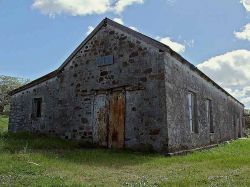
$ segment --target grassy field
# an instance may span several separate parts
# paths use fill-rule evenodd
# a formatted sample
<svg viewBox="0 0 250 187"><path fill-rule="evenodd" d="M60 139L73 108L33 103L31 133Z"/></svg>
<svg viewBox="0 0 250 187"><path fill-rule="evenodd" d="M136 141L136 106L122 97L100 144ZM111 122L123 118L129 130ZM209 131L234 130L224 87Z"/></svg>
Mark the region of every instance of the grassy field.
<svg viewBox="0 0 250 187"><path fill-rule="evenodd" d="M8 119L6 116L0 116L0 134L2 132L6 132L7 131L7 127Z"/></svg>
<svg viewBox="0 0 250 187"><path fill-rule="evenodd" d="M147 186L250 186L250 139L242 139L226 145L222 145L216 148L184 156L166 157L156 154L150 154L134 153L126 151L117 151L97 149L83 149L79 143L43 137L37 137L27 134L21 134L15 135L6 133L7 125L7 118L0 117L0 186L132 186L136 186L140 187Z"/></svg>

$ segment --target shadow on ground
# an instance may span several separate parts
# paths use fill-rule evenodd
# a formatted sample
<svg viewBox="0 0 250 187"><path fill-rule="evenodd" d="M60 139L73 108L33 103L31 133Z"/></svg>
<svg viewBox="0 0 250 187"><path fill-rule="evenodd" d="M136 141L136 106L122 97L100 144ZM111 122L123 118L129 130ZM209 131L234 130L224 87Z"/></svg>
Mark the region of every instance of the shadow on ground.
<svg viewBox="0 0 250 187"><path fill-rule="evenodd" d="M38 153L51 159L58 159L72 162L80 164L85 164L93 166L108 166L112 167L126 165L139 165L148 162L163 156L157 154L147 153L148 154L142 153L134 152L127 150L112 150L97 148L86 147L86 145L76 141L63 140L58 138L43 136L45 135L36 135L28 133L19 133L15 134L11 133L2 133L0 136L0 141L2 142L2 146L0 143L0 150L13 154L22 152L29 153Z"/></svg>

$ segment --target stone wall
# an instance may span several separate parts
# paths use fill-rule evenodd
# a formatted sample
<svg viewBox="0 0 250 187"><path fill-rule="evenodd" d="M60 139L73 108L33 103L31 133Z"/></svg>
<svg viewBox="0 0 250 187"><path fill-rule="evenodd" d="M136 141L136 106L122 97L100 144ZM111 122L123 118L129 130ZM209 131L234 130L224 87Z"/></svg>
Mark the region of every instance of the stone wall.
<svg viewBox="0 0 250 187"><path fill-rule="evenodd" d="M42 132L40 133L46 132L49 128L51 131L51 133L56 133L57 136L59 132L55 132L57 125L57 120L61 121L58 110L60 109L59 101L58 96L60 91L59 89L58 80L56 77L49 80L24 91L18 93L12 96L11 101L11 110L10 115L9 130L13 132L25 131L38 132L36 133ZM35 118L33 115L33 111L32 107L33 103L33 98L36 98L40 96L43 100L42 109L42 113L41 118Z"/></svg>
<svg viewBox="0 0 250 187"><path fill-rule="evenodd" d="M166 78L165 82L166 86L166 95L168 134L169 142L169 151L174 152L185 149L190 149L198 147L202 147L211 144L215 144L236 138L243 135L242 131L244 127L242 122L243 118L243 113L244 107L240 104L200 76L197 72L193 71L188 64L183 64L179 62L174 58L167 54L166 53L165 60ZM191 133L188 118L188 100L187 96L189 91L195 93L197 102L197 115L198 133ZM210 127L207 123L205 102L208 98L212 104L212 113L213 117L214 133L210 133ZM239 124L237 128L237 124L237 119Z"/></svg>

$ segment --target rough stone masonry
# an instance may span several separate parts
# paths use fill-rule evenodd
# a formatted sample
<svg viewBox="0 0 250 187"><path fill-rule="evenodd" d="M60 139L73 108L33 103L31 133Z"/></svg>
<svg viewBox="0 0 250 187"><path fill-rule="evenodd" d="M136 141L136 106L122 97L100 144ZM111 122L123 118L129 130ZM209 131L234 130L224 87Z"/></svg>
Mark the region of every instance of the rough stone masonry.
<svg viewBox="0 0 250 187"><path fill-rule="evenodd" d="M80 45L57 70L11 92L11 109L9 127L9 131L13 132L28 131L34 133L41 133L68 139L75 139L91 145L110 148L129 149L144 151L150 150L165 153L170 153L197 148L215 144L243 136L244 130L243 114L244 106L199 70L167 46L144 35L105 18L96 28Z"/></svg>

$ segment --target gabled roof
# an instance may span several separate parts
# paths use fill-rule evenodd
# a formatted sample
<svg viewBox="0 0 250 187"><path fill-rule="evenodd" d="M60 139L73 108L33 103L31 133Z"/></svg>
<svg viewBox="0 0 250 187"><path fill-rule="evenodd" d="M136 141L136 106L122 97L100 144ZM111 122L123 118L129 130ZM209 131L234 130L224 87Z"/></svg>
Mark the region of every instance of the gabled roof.
<svg viewBox="0 0 250 187"><path fill-rule="evenodd" d="M204 79L212 84L227 95L240 104L244 106L244 104L243 104L236 99L205 74L192 64L185 59L183 57L173 50L168 46L154 39L134 30L129 28L114 21L108 18L104 18L98 25L86 38L73 52L64 62L58 69L48 74L29 83L21 87L10 92L10 95L13 95L19 92L32 87L58 75L58 73L62 72L64 68L74 57L82 48L102 27L107 25L107 24L119 29L124 32L133 36L144 42L157 48L161 51L163 52L167 52L173 57L177 59L180 63L185 64L190 67L190 69L198 73Z"/></svg>

